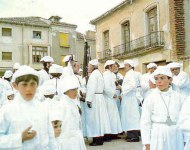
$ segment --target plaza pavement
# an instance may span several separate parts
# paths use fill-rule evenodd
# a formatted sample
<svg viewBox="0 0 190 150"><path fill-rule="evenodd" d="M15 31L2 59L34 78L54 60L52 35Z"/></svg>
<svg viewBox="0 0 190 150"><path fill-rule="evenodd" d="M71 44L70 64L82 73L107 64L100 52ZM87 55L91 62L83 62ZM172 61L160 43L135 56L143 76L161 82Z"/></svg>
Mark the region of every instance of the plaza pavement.
<svg viewBox="0 0 190 150"><path fill-rule="evenodd" d="M87 149L88 150L142 150L143 148L141 141L139 142L126 142L126 141L124 136L123 135L121 139L113 140L110 142L104 142L104 145L100 146L89 146L88 144L93 141L92 140L91 137L89 140L85 140L86 145Z"/></svg>

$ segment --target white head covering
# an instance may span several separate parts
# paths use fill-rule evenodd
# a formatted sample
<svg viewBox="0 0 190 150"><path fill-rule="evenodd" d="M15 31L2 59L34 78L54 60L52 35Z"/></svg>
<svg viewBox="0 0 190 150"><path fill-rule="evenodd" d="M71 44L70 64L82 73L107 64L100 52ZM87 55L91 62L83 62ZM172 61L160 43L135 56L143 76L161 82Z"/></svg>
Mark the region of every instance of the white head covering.
<svg viewBox="0 0 190 150"><path fill-rule="evenodd" d="M78 77L73 76L69 76L64 78L63 78L61 82L62 82L63 88L62 89L62 93L64 93L71 89L74 89L79 87L79 82L77 78Z"/></svg>
<svg viewBox="0 0 190 150"><path fill-rule="evenodd" d="M107 60L104 66L104 68L109 65L112 65L116 62L112 60Z"/></svg>
<svg viewBox="0 0 190 150"><path fill-rule="evenodd" d="M158 66L156 70L154 72L154 76L161 74L164 75L171 77L172 77L172 73L169 67L165 66Z"/></svg>
<svg viewBox="0 0 190 150"><path fill-rule="evenodd" d="M155 84L154 73L153 73L149 76L149 80L154 84Z"/></svg>
<svg viewBox="0 0 190 150"><path fill-rule="evenodd" d="M39 61L44 62L42 61L47 62L54 62L54 59L53 58L49 56L46 56L44 57Z"/></svg>
<svg viewBox="0 0 190 150"><path fill-rule="evenodd" d="M80 67L79 72L83 71Z"/></svg>
<svg viewBox="0 0 190 150"><path fill-rule="evenodd" d="M11 70L6 70L6 72L4 74L4 78L10 78L13 74Z"/></svg>
<svg viewBox="0 0 190 150"><path fill-rule="evenodd" d="M176 62L172 62L174 63L170 63L169 66L171 68L181 68L181 65L178 63Z"/></svg>
<svg viewBox="0 0 190 150"><path fill-rule="evenodd" d="M20 65L17 61L16 63L14 63L13 69L19 69Z"/></svg>
<svg viewBox="0 0 190 150"><path fill-rule="evenodd" d="M49 73L62 73L63 71L63 67L59 65L55 64L52 64L52 66L50 66Z"/></svg>
<svg viewBox="0 0 190 150"><path fill-rule="evenodd" d="M53 84L46 84L48 85L43 85L43 89L41 91L42 94L45 95L51 95L56 93L56 89L54 85L53 87Z"/></svg>
<svg viewBox="0 0 190 150"><path fill-rule="evenodd" d="M149 63L147 66L148 69L153 67L157 67L158 66L154 63Z"/></svg>
<svg viewBox="0 0 190 150"><path fill-rule="evenodd" d="M124 64L128 64L132 66L133 67L134 67L134 63L133 60L129 59L125 59L127 60L124 60Z"/></svg>
<svg viewBox="0 0 190 150"><path fill-rule="evenodd" d="M49 115L50 119L50 121L54 121L57 120L62 121L63 117L63 116L60 110L52 110L54 111L50 111Z"/></svg>
<svg viewBox="0 0 190 150"><path fill-rule="evenodd" d="M63 60L61 61L65 62L69 61L70 57L72 57L71 53L70 55L65 56ZM75 60L75 56L73 54L73 60Z"/></svg>
<svg viewBox="0 0 190 150"><path fill-rule="evenodd" d="M38 72L29 66L25 65L22 65L13 75L12 82L15 82L16 78L17 78L24 75L29 75L30 74L38 77L39 79L39 76Z"/></svg>
<svg viewBox="0 0 190 150"><path fill-rule="evenodd" d="M89 64L95 66L99 65L98 64L98 59L94 59L90 61L89 60Z"/></svg>

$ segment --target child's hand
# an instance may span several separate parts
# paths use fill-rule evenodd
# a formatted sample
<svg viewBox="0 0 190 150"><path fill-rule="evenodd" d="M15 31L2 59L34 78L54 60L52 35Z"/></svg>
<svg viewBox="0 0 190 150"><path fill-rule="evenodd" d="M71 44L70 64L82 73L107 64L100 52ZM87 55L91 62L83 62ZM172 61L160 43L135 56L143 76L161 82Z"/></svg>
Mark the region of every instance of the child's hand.
<svg viewBox="0 0 190 150"><path fill-rule="evenodd" d="M150 144L146 144L148 145L144 145L146 146L146 150L150 150Z"/></svg>
<svg viewBox="0 0 190 150"><path fill-rule="evenodd" d="M32 139L34 136L35 138L36 132L37 131L32 130L32 132L31 133L27 132L33 127L31 126L29 127L25 130L22 132L22 142L24 142L24 141Z"/></svg>

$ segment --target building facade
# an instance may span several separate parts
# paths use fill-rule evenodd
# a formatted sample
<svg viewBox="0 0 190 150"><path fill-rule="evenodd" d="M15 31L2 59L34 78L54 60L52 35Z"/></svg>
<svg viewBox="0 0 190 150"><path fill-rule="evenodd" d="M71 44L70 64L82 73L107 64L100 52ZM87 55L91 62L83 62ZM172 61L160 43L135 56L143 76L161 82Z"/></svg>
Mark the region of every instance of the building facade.
<svg viewBox="0 0 190 150"><path fill-rule="evenodd" d="M2 75L4 71L8 69L12 69L14 63L17 62L28 65L37 69L41 69L41 64L39 64L40 59L44 56L52 54L51 53L51 41L49 25L42 21L40 18L36 17L28 17L24 18L0 18L0 65L0 74Z"/></svg>
<svg viewBox="0 0 190 150"><path fill-rule="evenodd" d="M69 54L77 54L76 47L77 49L77 36L76 31L77 25L67 23L63 22L60 22L61 17L57 16L51 16L49 19L50 23L49 23L51 28L52 38L52 57L56 59L54 59L55 62L53 63L59 64L64 66L65 65L62 61L65 56ZM76 58L77 60L77 57Z"/></svg>
<svg viewBox="0 0 190 150"><path fill-rule="evenodd" d="M22 66L22 64L28 65L38 70L43 67L40 61L41 58L48 55L54 57L54 63L61 65L65 65L62 61L65 56L69 54L75 54L75 59L82 63L83 61L84 43L84 39L82 39L76 31L77 25L66 23L60 21L61 17L57 16L52 16L48 19L37 17L27 17L5 18L0 18L0 77L4 74L5 70L12 69L15 62L19 62ZM92 56L94 59L96 55L95 48L95 37L85 36L88 42L92 52Z"/></svg>
<svg viewBox="0 0 190 150"><path fill-rule="evenodd" d="M161 0L157 1L153 0L125 0L119 4L105 13L91 21L90 23L96 26L96 38L98 39L96 42L97 57L101 63L100 68L104 71L103 67L106 60L111 59L118 61L122 67L124 59L135 59L138 64L135 69L136 70L144 73L147 71L146 67L148 63L153 62L157 63L159 65L164 65L168 61L177 61L182 54L179 55L175 42L172 37L171 32L175 33L171 29L171 19L170 12L172 7L170 0Z"/></svg>

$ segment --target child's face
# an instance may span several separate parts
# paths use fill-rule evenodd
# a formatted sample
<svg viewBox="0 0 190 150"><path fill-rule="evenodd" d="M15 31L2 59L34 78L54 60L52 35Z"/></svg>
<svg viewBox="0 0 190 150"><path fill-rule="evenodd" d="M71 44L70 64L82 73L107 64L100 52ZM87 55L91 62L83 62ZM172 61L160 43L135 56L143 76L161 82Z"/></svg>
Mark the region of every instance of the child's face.
<svg viewBox="0 0 190 150"><path fill-rule="evenodd" d="M124 63L124 68L127 73L130 69L131 69L133 68L129 65L131 64L126 63L125 65Z"/></svg>
<svg viewBox="0 0 190 150"><path fill-rule="evenodd" d="M155 78L156 85L158 89L162 91L166 91L169 87L169 85L172 81L172 78L168 79L169 78L165 75L159 74L161 75L156 75Z"/></svg>
<svg viewBox="0 0 190 150"><path fill-rule="evenodd" d="M53 121L52 123L54 130L55 138L60 136L61 132L61 128L62 122L60 121L55 125Z"/></svg>
<svg viewBox="0 0 190 150"><path fill-rule="evenodd" d="M77 97L77 90L78 88L74 89L71 89L65 93L71 98L74 99Z"/></svg>
<svg viewBox="0 0 190 150"><path fill-rule="evenodd" d="M13 83L13 85L20 93L25 100L31 100L34 96L36 92L36 88L38 87L37 82L34 80L32 79L28 82L23 82L25 81L19 82L18 86L16 83Z"/></svg>

